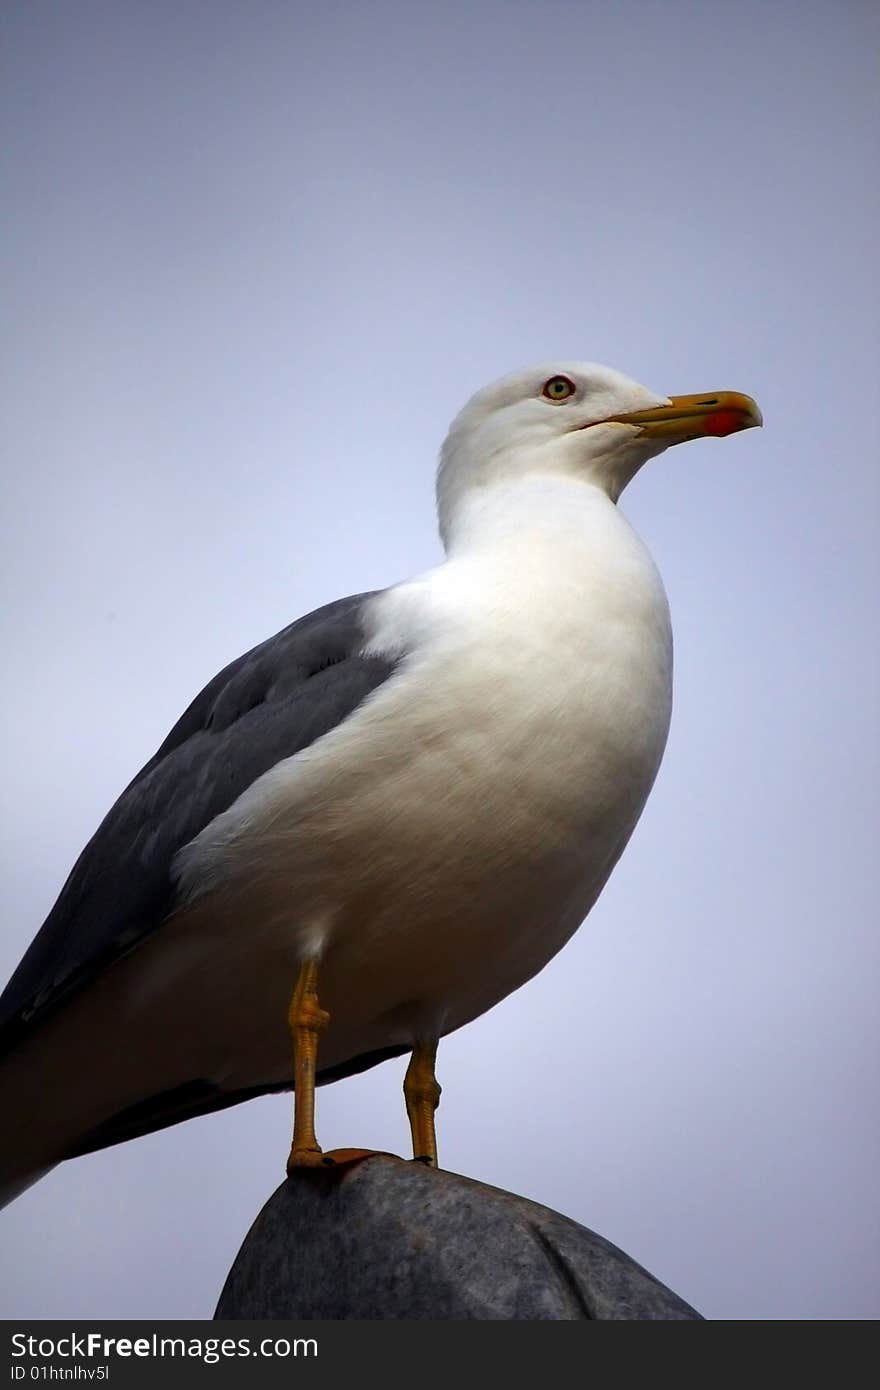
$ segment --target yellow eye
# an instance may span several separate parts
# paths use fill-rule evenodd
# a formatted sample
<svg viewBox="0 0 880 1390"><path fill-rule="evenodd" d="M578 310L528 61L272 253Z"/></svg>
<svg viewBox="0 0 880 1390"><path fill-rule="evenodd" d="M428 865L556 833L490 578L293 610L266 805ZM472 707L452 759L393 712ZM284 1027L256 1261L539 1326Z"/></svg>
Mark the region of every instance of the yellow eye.
<svg viewBox="0 0 880 1390"><path fill-rule="evenodd" d="M562 375L558 375L549 379L544 385L542 394L546 398L555 403L563 402L575 393L575 384L568 378Z"/></svg>

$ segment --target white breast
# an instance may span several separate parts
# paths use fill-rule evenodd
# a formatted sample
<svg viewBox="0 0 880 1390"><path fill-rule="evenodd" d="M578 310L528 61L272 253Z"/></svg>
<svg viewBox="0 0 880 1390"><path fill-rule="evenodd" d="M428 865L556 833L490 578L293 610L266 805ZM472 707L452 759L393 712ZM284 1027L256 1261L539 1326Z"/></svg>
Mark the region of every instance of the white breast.
<svg viewBox="0 0 880 1390"><path fill-rule="evenodd" d="M262 778L190 846L181 858L182 886L192 896L223 881L224 897L263 939L289 942L294 953L323 947L323 993L341 1026L332 1030L341 1052L407 1040L414 1029L450 1030L486 1009L543 967L588 912L636 824L661 759L670 715L671 643L666 596L648 553L611 502L594 488L567 485L564 515L554 502L476 545L465 547L437 570L379 596L368 615L369 649L403 656L397 671L347 722Z"/></svg>

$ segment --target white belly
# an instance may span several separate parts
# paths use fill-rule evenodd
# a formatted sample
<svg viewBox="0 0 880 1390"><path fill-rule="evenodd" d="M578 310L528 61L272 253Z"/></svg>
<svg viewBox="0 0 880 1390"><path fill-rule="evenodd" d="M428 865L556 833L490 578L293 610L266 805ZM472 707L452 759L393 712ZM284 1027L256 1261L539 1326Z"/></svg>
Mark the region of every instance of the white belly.
<svg viewBox="0 0 880 1390"><path fill-rule="evenodd" d="M212 936L237 1025L219 1043L213 1065L228 1085L281 1080L290 1073L285 1007L302 957L321 952L321 999L333 1018L322 1045L321 1066L335 1066L360 1053L451 1031L489 1008L536 973L564 944L594 903L638 819L663 754L670 712L671 643L665 597L654 567L622 518L608 553L563 562L557 546L547 566L445 567L420 583L391 592L378 602L375 646L388 643L386 628L413 634L399 671L344 725L264 777L183 853L181 883L192 904L167 930L189 938L200 957Z"/></svg>

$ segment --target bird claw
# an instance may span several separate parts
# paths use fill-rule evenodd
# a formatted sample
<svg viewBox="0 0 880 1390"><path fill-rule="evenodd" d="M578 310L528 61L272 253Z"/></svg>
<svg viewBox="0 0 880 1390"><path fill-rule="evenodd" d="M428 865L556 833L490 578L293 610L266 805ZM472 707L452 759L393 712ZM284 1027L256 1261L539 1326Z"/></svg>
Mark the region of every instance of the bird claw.
<svg viewBox="0 0 880 1390"><path fill-rule="evenodd" d="M320 1148L311 1149L296 1148L291 1150L286 1166L288 1175L296 1170L304 1168L314 1168L333 1163L334 1160L325 1155Z"/></svg>
<svg viewBox="0 0 880 1390"><path fill-rule="evenodd" d="M401 1161L400 1156L385 1151L357 1148L339 1148L325 1153L320 1150L292 1150L287 1165L287 1172L289 1176L305 1168L312 1169L327 1168L337 1170L354 1165L368 1158L379 1156L396 1158Z"/></svg>

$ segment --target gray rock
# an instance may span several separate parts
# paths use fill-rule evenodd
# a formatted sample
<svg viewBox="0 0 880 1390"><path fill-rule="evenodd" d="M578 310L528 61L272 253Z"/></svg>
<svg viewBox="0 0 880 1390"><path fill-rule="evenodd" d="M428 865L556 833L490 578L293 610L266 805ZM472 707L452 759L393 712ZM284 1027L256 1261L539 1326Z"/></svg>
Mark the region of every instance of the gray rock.
<svg viewBox="0 0 880 1390"><path fill-rule="evenodd" d="M227 1279L215 1315L216 1319L695 1320L702 1316L611 1243L557 1213L519 1197L460 1176L384 1155L375 1155L356 1164L299 1172L275 1191L249 1231Z"/></svg>

